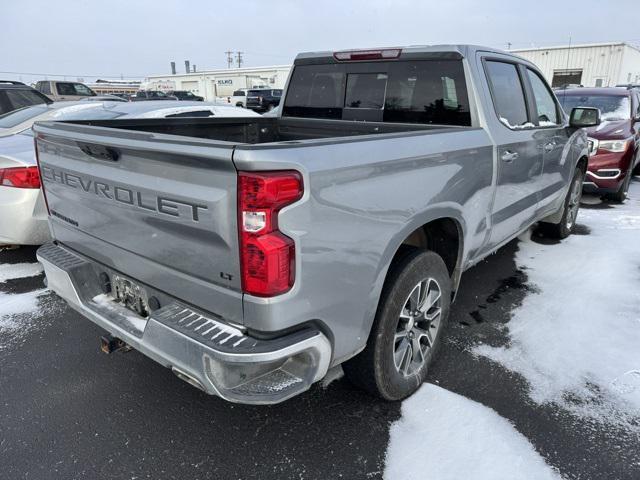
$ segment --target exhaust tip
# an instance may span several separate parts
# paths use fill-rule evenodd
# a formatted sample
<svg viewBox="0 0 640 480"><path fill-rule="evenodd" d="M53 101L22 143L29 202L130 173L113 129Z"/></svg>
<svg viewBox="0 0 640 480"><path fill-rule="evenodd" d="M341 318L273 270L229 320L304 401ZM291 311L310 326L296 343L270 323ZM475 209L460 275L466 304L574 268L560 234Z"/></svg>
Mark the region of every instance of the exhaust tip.
<svg viewBox="0 0 640 480"><path fill-rule="evenodd" d="M201 382L191 375L173 366L171 369L174 374L179 378L202 391L206 391L204 387Z"/></svg>

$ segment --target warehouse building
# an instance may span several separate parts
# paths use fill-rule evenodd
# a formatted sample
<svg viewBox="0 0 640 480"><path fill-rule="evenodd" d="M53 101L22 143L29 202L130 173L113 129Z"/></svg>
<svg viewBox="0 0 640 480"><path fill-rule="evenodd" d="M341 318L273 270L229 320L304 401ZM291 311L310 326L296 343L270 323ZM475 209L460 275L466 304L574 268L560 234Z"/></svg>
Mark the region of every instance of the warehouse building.
<svg viewBox="0 0 640 480"><path fill-rule="evenodd" d="M537 48L512 50L510 51L536 64L553 87L560 87L564 85L582 85L586 87L603 87L634 83L640 83L640 48L628 43L621 42Z"/></svg>
<svg viewBox="0 0 640 480"><path fill-rule="evenodd" d="M285 85L291 66L287 65L271 66L248 68L236 68L202 71L191 73L168 75L153 75L146 78L141 87L141 89L166 91L175 90L187 90L204 97L208 101L213 101L218 97L231 96L236 89L265 87L282 89Z"/></svg>

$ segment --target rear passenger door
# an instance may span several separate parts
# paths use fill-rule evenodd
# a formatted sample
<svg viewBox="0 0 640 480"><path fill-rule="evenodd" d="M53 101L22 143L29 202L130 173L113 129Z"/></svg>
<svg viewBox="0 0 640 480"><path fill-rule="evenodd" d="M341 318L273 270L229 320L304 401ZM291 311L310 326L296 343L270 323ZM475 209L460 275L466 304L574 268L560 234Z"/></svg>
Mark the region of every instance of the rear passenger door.
<svg viewBox="0 0 640 480"><path fill-rule="evenodd" d="M542 152L538 147L535 126L532 122L532 112L526 93L526 83L524 67L510 56L492 55L480 58L482 68L486 75L488 100L486 104L493 108L485 112L487 125L496 145L496 187L493 207L490 213L491 223L491 231L486 249L493 250L529 226L535 217L538 202L543 164Z"/></svg>

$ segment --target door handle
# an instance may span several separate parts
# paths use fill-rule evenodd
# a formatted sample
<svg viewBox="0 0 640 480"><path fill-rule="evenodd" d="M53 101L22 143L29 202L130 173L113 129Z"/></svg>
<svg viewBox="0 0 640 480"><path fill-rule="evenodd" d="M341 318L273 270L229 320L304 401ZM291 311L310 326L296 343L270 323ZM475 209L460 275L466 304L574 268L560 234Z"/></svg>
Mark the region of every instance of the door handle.
<svg viewBox="0 0 640 480"><path fill-rule="evenodd" d="M504 162L510 163L512 162L519 157L519 153L507 150L502 153L501 158Z"/></svg>
<svg viewBox="0 0 640 480"><path fill-rule="evenodd" d="M554 150L557 145L557 143L555 142L549 142L544 145L544 151L549 152L553 150Z"/></svg>

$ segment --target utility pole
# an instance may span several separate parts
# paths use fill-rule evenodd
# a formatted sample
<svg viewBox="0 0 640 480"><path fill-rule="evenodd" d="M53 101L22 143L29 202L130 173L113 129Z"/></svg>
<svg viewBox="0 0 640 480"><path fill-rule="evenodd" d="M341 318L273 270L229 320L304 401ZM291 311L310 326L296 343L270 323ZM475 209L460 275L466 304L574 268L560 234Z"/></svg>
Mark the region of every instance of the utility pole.
<svg viewBox="0 0 640 480"><path fill-rule="evenodd" d="M236 53L237 67L240 68L241 68L243 62L242 57L243 52L239 51L237 52Z"/></svg>
<svg viewBox="0 0 640 480"><path fill-rule="evenodd" d="M507 42L507 50L510 50L511 48L512 44L511 42Z"/></svg>
<svg viewBox="0 0 640 480"><path fill-rule="evenodd" d="M228 68L232 68L231 67L233 63L233 55L232 57L233 52L231 51L226 51L225 53L227 56L227 60Z"/></svg>

